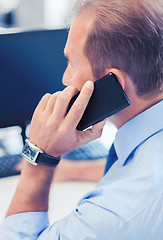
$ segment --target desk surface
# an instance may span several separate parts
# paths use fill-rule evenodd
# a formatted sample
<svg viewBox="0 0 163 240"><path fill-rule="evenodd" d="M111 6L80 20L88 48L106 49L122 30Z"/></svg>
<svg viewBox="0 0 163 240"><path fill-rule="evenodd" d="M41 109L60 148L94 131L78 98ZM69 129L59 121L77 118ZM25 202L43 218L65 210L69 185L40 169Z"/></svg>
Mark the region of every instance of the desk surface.
<svg viewBox="0 0 163 240"><path fill-rule="evenodd" d="M49 214L49 218L51 223L55 221L60 219L67 215L76 205L77 203L83 195L95 187L96 183L92 182L77 182L73 181L75 182L67 182L53 183L51 189L50 197ZM19 176L13 176L15 177L10 177L2 179L0 179L0 224L3 220L5 215L12 198L17 186L19 180Z"/></svg>
<svg viewBox="0 0 163 240"><path fill-rule="evenodd" d="M58 182L53 184L51 188L50 199L50 207L49 216L51 224L54 220L58 220L66 215L75 207L77 203L84 194L88 192L95 187L96 183L94 182L77 182ZM19 180L19 176L14 176L16 177L11 177L0 179L0 224L3 220L5 215L12 198L17 186ZM20 139L18 139L18 135L20 135L19 129L14 129L15 133L6 129L2 129L0 132L0 138L2 138L4 143L8 150L11 154L15 154L19 153L22 146L19 146ZM107 122L104 129L103 133L100 139L108 149L109 148L114 139L117 129L109 122Z"/></svg>

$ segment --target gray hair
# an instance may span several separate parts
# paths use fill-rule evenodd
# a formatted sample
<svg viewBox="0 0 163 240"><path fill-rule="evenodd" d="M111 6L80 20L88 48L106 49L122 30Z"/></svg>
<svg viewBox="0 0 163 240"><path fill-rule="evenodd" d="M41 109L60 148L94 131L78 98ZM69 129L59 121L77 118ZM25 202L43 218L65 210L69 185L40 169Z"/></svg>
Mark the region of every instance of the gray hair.
<svg viewBox="0 0 163 240"><path fill-rule="evenodd" d="M92 66L93 72L95 77L98 78L103 74L107 68L113 67L119 69L127 74L133 82L137 90L137 95L141 96L157 94L163 91L162 87L163 83L163 5L163 0L84 0L78 0L73 12L73 18L75 18L79 15L86 14L91 17L94 16L94 22L91 30L88 35L85 47L85 53Z"/></svg>

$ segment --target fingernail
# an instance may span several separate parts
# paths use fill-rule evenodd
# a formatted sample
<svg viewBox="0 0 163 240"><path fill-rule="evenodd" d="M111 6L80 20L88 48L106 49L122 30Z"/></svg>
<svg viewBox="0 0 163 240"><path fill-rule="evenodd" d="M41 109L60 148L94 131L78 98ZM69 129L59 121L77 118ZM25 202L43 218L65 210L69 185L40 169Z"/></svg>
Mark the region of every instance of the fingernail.
<svg viewBox="0 0 163 240"><path fill-rule="evenodd" d="M86 84L87 88L93 89L93 82L91 81L87 81Z"/></svg>

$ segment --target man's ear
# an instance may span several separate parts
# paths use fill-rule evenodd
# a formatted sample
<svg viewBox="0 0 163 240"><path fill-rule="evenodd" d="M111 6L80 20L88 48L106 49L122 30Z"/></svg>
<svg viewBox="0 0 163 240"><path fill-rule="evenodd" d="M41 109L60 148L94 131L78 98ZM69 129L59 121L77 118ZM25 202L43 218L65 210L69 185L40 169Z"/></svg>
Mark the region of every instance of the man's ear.
<svg viewBox="0 0 163 240"><path fill-rule="evenodd" d="M123 89L124 90L125 90L126 84L126 74L118 69L114 68L110 68L106 70L105 74L108 74L112 72L114 74L115 74L120 84Z"/></svg>

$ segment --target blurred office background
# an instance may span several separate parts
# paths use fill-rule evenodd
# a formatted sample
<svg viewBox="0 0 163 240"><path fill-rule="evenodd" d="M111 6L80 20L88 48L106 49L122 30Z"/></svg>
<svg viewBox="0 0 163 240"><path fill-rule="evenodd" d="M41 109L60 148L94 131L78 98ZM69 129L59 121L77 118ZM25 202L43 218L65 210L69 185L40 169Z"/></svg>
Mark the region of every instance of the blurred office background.
<svg viewBox="0 0 163 240"><path fill-rule="evenodd" d="M5 37L6 37L8 32L16 32L45 29L49 29L49 31L59 29L64 29L68 27L68 19L76 0L0 0L0 31L1 43L9 44L4 49L1 45L0 55L0 82L1 86L0 101L0 125L3 119L4 111L11 113L14 112L17 118L19 118L15 111L11 111L6 107L3 111L3 97L8 97L21 87L17 84L17 79L12 78L10 81L14 86L11 87L9 83L6 83L7 80L3 78L3 73L10 72L10 66L12 71L14 70L15 62L22 59L16 52L16 47L20 47L18 43L15 48L11 43L11 38L10 34L6 41ZM50 208L55 211L51 211L50 220L53 220L53 215L55 215L55 219L62 217L70 211L82 195L94 187L96 183L87 183L89 182L81 183L74 182L70 183L57 183L53 189L51 193L55 192L55 200L52 194ZM21 128L17 126L8 128L0 127L0 158L6 154L12 154L10 155L18 154L22 150L23 144L21 136ZM0 203L0 224L4 217L17 185L19 178L17 175L16 177L4 178L0 178L0 194L1 198ZM112 124L108 122L104 130L101 140L104 145L109 148L113 140L116 133L116 129ZM14 95L19 98L18 103L25 101L19 92ZM41 51L44 45L42 39L38 45L36 40L35 46L40 47ZM48 49L46 59L53 56ZM40 78L34 77L33 81L37 80L40 85ZM28 92L27 87L28 83L24 82L26 92ZM4 71L3 65L6 60L6 71ZM8 100L14 105L14 98ZM23 58L26 59L24 51L22 52ZM61 77L57 77L57 81L61 81ZM62 203L62 210L58 206ZM11 58L13 58L13 66L11 63ZM31 100L31 91L29 91L30 98ZM25 111L29 104L24 107ZM5 87L6 92L3 89L3 84ZM12 116L6 118L11 120ZM50 47L55 44L50 43ZM53 63L49 65L53 68ZM64 65L62 71L59 69L61 73L65 67ZM38 51L34 54L37 56ZM35 36L33 32L31 36ZM22 77L20 82L24 80ZM43 52L39 53L38 57ZM44 69L40 68L41 72ZM47 78L43 78L47 81L48 83ZM26 131L28 134L28 127ZM27 64L28 69L29 71L29 66ZM20 35L21 37L26 35ZM4 32L6 36L4 37ZM22 68L17 68L22 70ZM52 76L52 81L54 81Z"/></svg>
<svg viewBox="0 0 163 240"><path fill-rule="evenodd" d="M6 88L7 89L6 95L12 92L14 98L19 98L17 102L25 101L22 96L23 93L18 90L22 90L22 85L28 91L31 83L27 84L28 79L26 77L27 74L23 68L24 76L20 78L19 83L16 74L12 75L12 79L9 79L13 86L6 82L10 76L7 75L6 79L3 78L4 66L9 73L15 68L15 61L20 62L22 58L26 58L26 52L21 49L17 52L17 45L20 45L19 42L15 46L12 42L16 41L10 35L3 40L2 36L6 33L10 32L14 33L19 32L37 31L41 29L56 30L69 28L69 19L72 10L75 4L76 0L0 0L0 32L1 42L0 74L1 90L0 94L1 99L0 110L0 141L7 149L10 154L16 154L20 152L23 146L23 142L21 140L21 130L19 127L3 128L1 123L2 121L5 108L2 107L5 93ZM55 50L52 46L53 44L54 36L50 43L48 42L50 50L43 49L46 44L45 39L40 41L38 48L41 49L40 55L48 51L46 58L50 58L51 63L48 70L51 76L48 81L53 83L47 87L54 85L55 81L54 77L57 78L57 82L62 80L62 74L66 66L65 59L61 56L62 65L59 69L57 64L57 72L60 72L59 79L56 75L56 69L51 70L55 64L54 60L55 56L51 59L52 55ZM115 135L116 129L111 125L109 132L110 137L105 143L106 147L109 147ZM35 78L39 85L41 85L41 81L45 83L42 72L41 74L43 79L39 76ZM33 47L31 51L35 51L35 46L32 42L27 48ZM67 34L64 33L64 39L62 45L58 48L64 47L65 41ZM4 152L1 148L0 151L0 156L3 156ZM18 118L17 112L12 109L12 113L15 111L15 117ZM18 56L22 50L23 57ZM46 90L46 86L42 84L42 88ZM32 57L30 58L34 61L33 55L30 53ZM104 140L109 135L106 133ZM18 66L18 69L22 69L22 66ZM26 71L29 71L29 65ZM5 86L5 91L3 90L3 86ZM21 36L21 41L25 41L22 38ZM6 44L3 48L4 41ZM33 111L32 107L28 104L31 109ZM48 53L52 50L52 54ZM41 87L38 91L42 91ZM40 95L36 97L40 99ZM11 101L12 104L17 103ZM48 36L46 41L49 41ZM30 64L36 64L35 62ZM42 71L41 67L39 71ZM9 85L8 89L6 85ZM63 52L62 49L59 50ZM47 77L46 82L48 82ZM45 64L44 60L43 64ZM30 78L28 77L30 82ZM30 92L30 94L34 92ZM19 106L17 106L18 110Z"/></svg>
<svg viewBox="0 0 163 240"><path fill-rule="evenodd" d="M48 28L54 29L63 28L67 27L67 20L71 11L72 8L76 1L77 0L0 0L0 26L4 28L21 27L19 28L33 29Z"/></svg>
<svg viewBox="0 0 163 240"><path fill-rule="evenodd" d="M58 29L64 29L69 27L69 17L76 0L0 0L0 34L1 34L31 31L43 29L55 30ZM20 152L22 148L23 144L21 140L21 130L19 127L3 128L2 129L0 125L0 141L7 149L10 154L16 154ZM1 64L0 68L2 73L3 72L1 68L4 66L4 56L1 51L1 58L0 60ZM7 80L1 78L0 82L4 85L5 83L7 86L8 76ZM9 50L7 43L6 44L6 49L4 49L5 56ZM7 68L8 68L10 72L11 62L9 59ZM1 148L0 151L0 156L3 156L4 152ZM8 56L10 56L10 60L13 56L11 52ZM63 67L62 65L62 70L64 73L65 62ZM16 85L18 86L13 89L18 89L20 85ZM61 82L62 79L56 80ZM2 118L2 110L0 114ZM12 82L16 80L13 78ZM13 65L14 69L15 67L14 63ZM3 98L1 95L1 101ZM24 85L26 84L24 81ZM63 48L64 50L64 43ZM54 49L51 50L54 51ZM1 117L0 120L1 123Z"/></svg>

